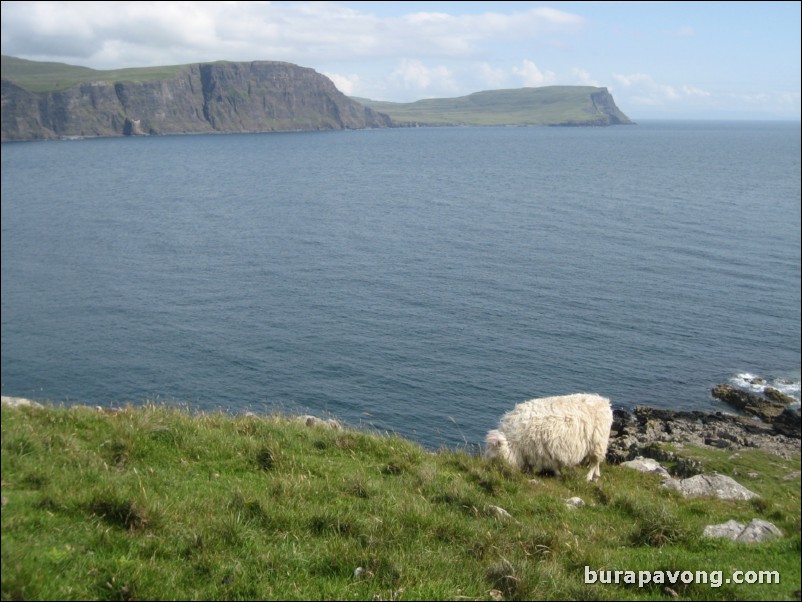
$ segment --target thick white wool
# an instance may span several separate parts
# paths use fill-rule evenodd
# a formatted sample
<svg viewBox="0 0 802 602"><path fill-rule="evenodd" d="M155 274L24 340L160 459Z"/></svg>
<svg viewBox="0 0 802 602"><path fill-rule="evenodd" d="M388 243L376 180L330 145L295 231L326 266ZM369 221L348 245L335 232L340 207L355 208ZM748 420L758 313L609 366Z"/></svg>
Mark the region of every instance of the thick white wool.
<svg viewBox="0 0 802 602"><path fill-rule="evenodd" d="M491 430L486 437L486 458L499 456L522 471L528 468L536 471L551 470L558 474L561 468L577 465L587 460L590 464L589 481L600 474L600 465L606 454L613 417L609 399L593 394L580 393L569 395L534 399L521 403L502 417L497 430Z"/></svg>

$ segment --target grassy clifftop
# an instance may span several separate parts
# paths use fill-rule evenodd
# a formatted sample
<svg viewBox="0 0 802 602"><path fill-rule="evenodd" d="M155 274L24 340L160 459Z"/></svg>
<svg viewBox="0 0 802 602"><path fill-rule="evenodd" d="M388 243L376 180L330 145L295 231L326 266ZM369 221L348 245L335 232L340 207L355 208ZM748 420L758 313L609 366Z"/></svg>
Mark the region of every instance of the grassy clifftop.
<svg viewBox="0 0 802 602"><path fill-rule="evenodd" d="M99 70L61 63L32 61L4 55L0 58L0 70L3 79L7 79L32 92L53 92L62 91L79 84L97 81L120 82L132 82L139 83L171 78L188 69L189 65L180 65L110 70Z"/></svg>
<svg viewBox="0 0 802 602"><path fill-rule="evenodd" d="M165 407L144 406L112 413L86 408L2 408L2 599L497 599L709 599L714 600L792 599L800 586L800 511L799 456L789 461L754 450L730 457L731 452L685 450L721 473L730 474L761 495L758 501L687 500L661 487L656 477L605 464L600 482L587 484L582 469L570 470L563 478L531 477L459 450L430 453L407 439L365 432L311 427L284 417L197 415ZM632 584L585 584L585 566L593 570L668 571L722 571L725 580L734 571L778 571L781 584ZM735 520L747 523L757 516L774 522L786 536L753 546L700 537L704 525ZM569 511L564 499L578 496L587 504Z"/></svg>
<svg viewBox="0 0 802 602"><path fill-rule="evenodd" d="M631 124L629 118L620 111L606 88L583 86L548 86L544 87L484 91L461 97L426 99L410 103L395 103L356 98L358 102L390 116L396 125L473 125L477 126L498 125L574 125L578 126L597 125Z"/></svg>

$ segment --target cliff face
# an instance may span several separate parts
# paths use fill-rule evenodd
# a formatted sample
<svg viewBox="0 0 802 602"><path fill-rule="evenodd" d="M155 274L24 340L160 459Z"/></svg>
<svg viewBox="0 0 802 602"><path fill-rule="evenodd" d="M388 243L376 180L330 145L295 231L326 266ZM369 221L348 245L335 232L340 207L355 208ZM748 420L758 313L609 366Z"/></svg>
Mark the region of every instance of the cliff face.
<svg viewBox="0 0 802 602"><path fill-rule="evenodd" d="M603 88L598 92L591 94L591 99L594 109L598 112L602 125L607 125L632 124L632 121L617 107L612 96L606 88Z"/></svg>
<svg viewBox="0 0 802 602"><path fill-rule="evenodd" d="M85 136L117 136L121 135L354 129L391 126L390 118L343 96L329 79L308 68L280 62L259 61L248 63L192 64L173 78L146 82L112 82L102 81L80 84L61 92L33 93L7 80L2 80L2 141Z"/></svg>

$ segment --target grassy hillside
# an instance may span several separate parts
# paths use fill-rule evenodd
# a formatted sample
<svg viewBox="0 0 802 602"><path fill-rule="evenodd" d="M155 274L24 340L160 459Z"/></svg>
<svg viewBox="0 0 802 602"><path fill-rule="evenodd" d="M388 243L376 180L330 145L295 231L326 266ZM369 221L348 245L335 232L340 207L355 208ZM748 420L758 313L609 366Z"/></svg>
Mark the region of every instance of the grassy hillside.
<svg viewBox="0 0 802 602"><path fill-rule="evenodd" d="M132 68L113 70L98 70L60 63L31 61L8 56L1 56L0 61L1 76L32 92L51 92L65 90L77 84L91 81L126 82L141 82L171 78L184 69L186 65L163 66L147 68Z"/></svg>
<svg viewBox="0 0 802 602"><path fill-rule="evenodd" d="M410 103L397 103L355 98L359 103L389 115L397 124L444 125L549 125L586 122L595 112L591 95L603 89L585 86L548 86L548 87L482 91L467 96L452 98L425 99Z"/></svg>
<svg viewBox="0 0 802 602"><path fill-rule="evenodd" d="M734 475L763 497L756 502L687 500L661 487L656 477L616 466L604 466L601 481L588 485L582 469L571 470L562 478L529 476L458 450L430 453L408 440L359 431L318 429L281 417L198 415L164 407L150 406L110 413L87 408L2 408L2 598L79 600L194 599L428 599L432 600L529 599L669 600L673 598L707 600L793 599L800 586L800 498L799 457L787 461L755 451L743 452L707 451L699 457L721 473ZM671 571L721 570L725 580L735 571L775 570L782 576L780 585L734 584L613 585L584 583L585 565L592 570ZM753 546L701 539L703 526L735 519L745 523L757 516L772 521L786 533L784 538ZM585 500L586 507L569 511L564 500L577 495Z"/></svg>

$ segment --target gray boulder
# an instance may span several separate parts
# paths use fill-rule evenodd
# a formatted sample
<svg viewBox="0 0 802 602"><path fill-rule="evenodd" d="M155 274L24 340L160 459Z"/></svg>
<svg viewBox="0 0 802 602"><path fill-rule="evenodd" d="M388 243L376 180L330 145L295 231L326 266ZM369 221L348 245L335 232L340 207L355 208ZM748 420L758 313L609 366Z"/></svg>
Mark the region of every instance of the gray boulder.
<svg viewBox="0 0 802 602"><path fill-rule="evenodd" d="M621 465L644 473L655 473L665 478L670 478L669 472L657 461L651 458L644 458L643 456L639 456L632 460L620 463Z"/></svg>
<svg viewBox="0 0 802 602"><path fill-rule="evenodd" d="M708 525L703 532L703 536L709 538L723 538L742 543L757 543L778 537L782 537L782 531L771 523L757 518L751 521L748 526L733 520L717 525Z"/></svg>
<svg viewBox="0 0 802 602"><path fill-rule="evenodd" d="M23 407L27 407L42 408L43 405L35 401L29 399L17 397L3 396L0 397L0 401L3 405L14 408Z"/></svg>
<svg viewBox="0 0 802 602"><path fill-rule="evenodd" d="M746 413L760 418L766 422L770 423L783 412L787 403L770 400L750 392L739 390L730 385L721 384L714 387L711 392L713 396Z"/></svg>
<svg viewBox="0 0 802 602"><path fill-rule="evenodd" d="M720 499L743 500L749 500L760 496L744 487L731 478L723 475L697 475L692 477L679 480L669 479L664 482L664 486L678 491L685 497L715 497Z"/></svg>

